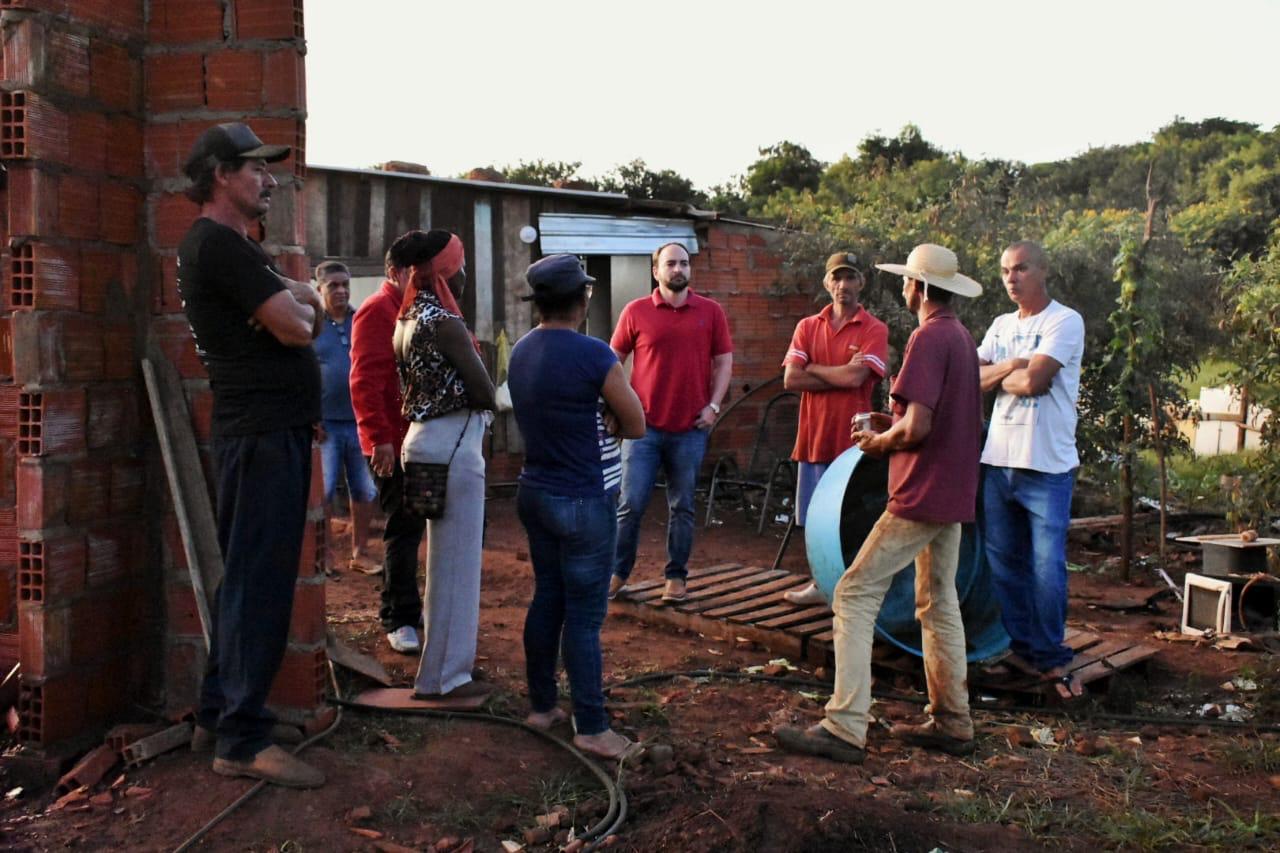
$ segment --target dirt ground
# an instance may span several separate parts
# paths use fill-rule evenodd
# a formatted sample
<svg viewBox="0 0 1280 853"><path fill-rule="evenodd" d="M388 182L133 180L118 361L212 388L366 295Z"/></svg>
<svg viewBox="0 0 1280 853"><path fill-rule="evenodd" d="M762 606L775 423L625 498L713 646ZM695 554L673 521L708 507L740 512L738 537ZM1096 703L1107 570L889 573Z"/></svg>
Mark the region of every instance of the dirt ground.
<svg viewBox="0 0 1280 853"><path fill-rule="evenodd" d="M1115 545L1106 533L1073 537L1070 624L1112 636L1143 638L1162 650L1144 674L1122 673L1084 709L1184 718L1188 725L975 711L980 737L977 754L961 760L900 745L873 727L866 764L857 768L780 752L769 731L776 722L819 720L825 695L813 688L679 677L611 694L614 725L634 738L674 748L673 761L627 767L621 778L630 810L611 848L628 851L932 851L1152 849L1280 849L1280 735L1198 725L1204 704L1239 704L1259 723L1280 724L1280 669L1271 655L1164 642L1150 635L1179 625L1180 605L1168 599L1152 611L1124 614L1095 608L1118 594L1141 597L1163 586L1151 574L1126 587L1112 579ZM603 816L607 805L599 782L566 753L516 729L466 720L434 720L346 711L335 731L303 754L329 775L324 789L306 792L268 788L216 827L195 849L272 851L397 850L502 851L502 840L522 841L539 816L562 804L579 832ZM0 803L0 850L105 849L172 850L245 791L249 783L215 776L204 758L181 749L122 775L117 768L85 798L56 809L52 792L27 791ZM532 577L511 496L491 499L485 554L479 664L497 689L492 711L523 717L525 711L521 633ZM648 672L746 668L774 658L768 650L609 616L603 633L606 684ZM378 579L342 569L328 587L329 624L351 645L377 657L400 683L410 683L417 660L389 651L377 620ZM771 564L781 529L757 537L741 518L728 517L723 525L699 531L691 564ZM903 698L878 702L873 712L892 721L920 714L921 684L901 674L880 680ZM660 575L665 523L656 500L644 529L638 579ZM343 565L345 521L331 523L335 565ZM803 542L795 541L782 567L804 572ZM340 684L347 695L370 683L344 674ZM1176 577L1196 564L1178 556ZM556 850L555 837L528 850ZM811 667L795 675L812 680Z"/></svg>

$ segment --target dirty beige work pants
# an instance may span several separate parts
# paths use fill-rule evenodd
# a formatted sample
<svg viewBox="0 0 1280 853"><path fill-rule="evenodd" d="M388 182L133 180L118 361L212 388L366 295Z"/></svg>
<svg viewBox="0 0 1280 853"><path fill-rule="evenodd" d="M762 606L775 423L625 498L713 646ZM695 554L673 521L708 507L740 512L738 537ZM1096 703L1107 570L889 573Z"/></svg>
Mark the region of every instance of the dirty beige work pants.
<svg viewBox="0 0 1280 853"><path fill-rule="evenodd" d="M922 626L924 660L931 711L940 731L965 740L974 736L967 696L965 640L955 583L961 535L961 524L937 524L900 519L886 511L872 528L854 560L835 587L833 604L834 616L835 684L822 726L833 735L862 748L865 744L871 701L871 655L875 620L894 576L914 558L916 566L916 615Z"/></svg>

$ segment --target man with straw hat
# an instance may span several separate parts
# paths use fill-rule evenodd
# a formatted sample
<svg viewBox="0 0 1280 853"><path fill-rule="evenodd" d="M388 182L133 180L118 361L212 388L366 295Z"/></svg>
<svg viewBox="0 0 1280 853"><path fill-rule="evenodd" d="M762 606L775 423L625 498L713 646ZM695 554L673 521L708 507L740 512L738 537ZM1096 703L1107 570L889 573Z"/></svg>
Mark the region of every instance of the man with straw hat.
<svg viewBox="0 0 1280 853"><path fill-rule="evenodd" d="M954 252L933 244L916 245L905 264L878 264L876 268L903 276L903 299L919 321L906 346L902 366L891 387L892 416L876 415L870 430L854 431L851 439L866 454L889 457L889 502L834 592L835 685L823 721L806 729L782 727L775 732L783 748L851 763L863 762L871 701L871 653L875 619L893 578L913 557L916 565L916 604L921 626L931 717L923 724L894 726L893 735L912 743L961 756L973 750L973 728L967 703L965 638L955 583L962 523L974 521L981 439L981 397L978 361L974 341L950 307L954 294L972 298L983 292L979 283L959 273Z"/></svg>

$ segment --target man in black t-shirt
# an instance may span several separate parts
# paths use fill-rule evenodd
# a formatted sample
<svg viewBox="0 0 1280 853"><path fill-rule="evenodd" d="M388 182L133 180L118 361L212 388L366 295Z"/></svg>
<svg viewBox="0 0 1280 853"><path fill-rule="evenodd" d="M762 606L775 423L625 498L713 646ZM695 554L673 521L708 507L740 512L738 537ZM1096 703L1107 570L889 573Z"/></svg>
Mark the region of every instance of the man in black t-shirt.
<svg viewBox="0 0 1280 853"><path fill-rule="evenodd" d="M320 327L324 310L310 285L285 278L247 232L267 211L275 181L267 166L290 155L288 146L264 145L246 124L230 123L211 127L196 142L183 169L192 182L186 196L201 206L200 215L179 245L178 284L199 355L208 371L213 394L212 443L216 483L218 536L226 570L214 600L208 664L202 687L193 749L214 749L213 770L221 775L254 777L290 787L315 787L324 783L324 774L270 742L273 718L264 705L285 650L303 536L311 472L312 427L320 418L320 372L311 344Z"/></svg>

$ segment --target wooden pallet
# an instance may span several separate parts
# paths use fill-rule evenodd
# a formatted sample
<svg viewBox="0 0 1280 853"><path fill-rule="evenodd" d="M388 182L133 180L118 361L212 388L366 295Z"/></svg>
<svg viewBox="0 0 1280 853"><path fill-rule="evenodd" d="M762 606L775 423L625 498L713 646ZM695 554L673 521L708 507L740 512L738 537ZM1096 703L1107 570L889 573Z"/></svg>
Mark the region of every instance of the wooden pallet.
<svg viewBox="0 0 1280 853"><path fill-rule="evenodd" d="M784 601L783 593L806 586L809 578L777 570L727 563L689 571L686 600L665 604L661 599L664 579L638 582L609 604L612 612L630 615L645 623L668 625L723 639L747 638L777 655L817 665L833 666L833 614L827 606L800 606ZM1156 654L1158 649L1118 639L1105 639L1091 632L1068 628L1064 642L1076 653L1070 667L1079 682L1084 685L1105 680L1118 671L1138 666ZM1053 685L1031 677L997 679L984 676L976 667L970 671L970 685L988 692L1013 693L1039 700L1056 696ZM921 659L877 642L873 662L880 667L919 676L923 671Z"/></svg>
<svg viewBox="0 0 1280 853"><path fill-rule="evenodd" d="M797 660L804 659L806 637L831 626L830 609L792 605L783 599L783 592L807 586L808 578L782 571L727 563L690 570L687 583L688 597L679 603L665 603L660 600L665 580L646 581L630 585L628 591L610 603L612 612L628 614L646 623L668 625L723 639L746 638L758 643L776 654ZM815 621L824 627L813 628Z"/></svg>
<svg viewBox="0 0 1280 853"><path fill-rule="evenodd" d="M1160 650L1121 638L1104 638L1091 632L1068 627L1063 642L1076 653L1068 668L1080 685L1099 687L1116 672L1142 666ZM977 668L970 670L970 682L976 688L992 691L1019 693L1037 699L1057 700L1057 694L1054 685L1034 676L1023 676L1010 679L986 676Z"/></svg>

